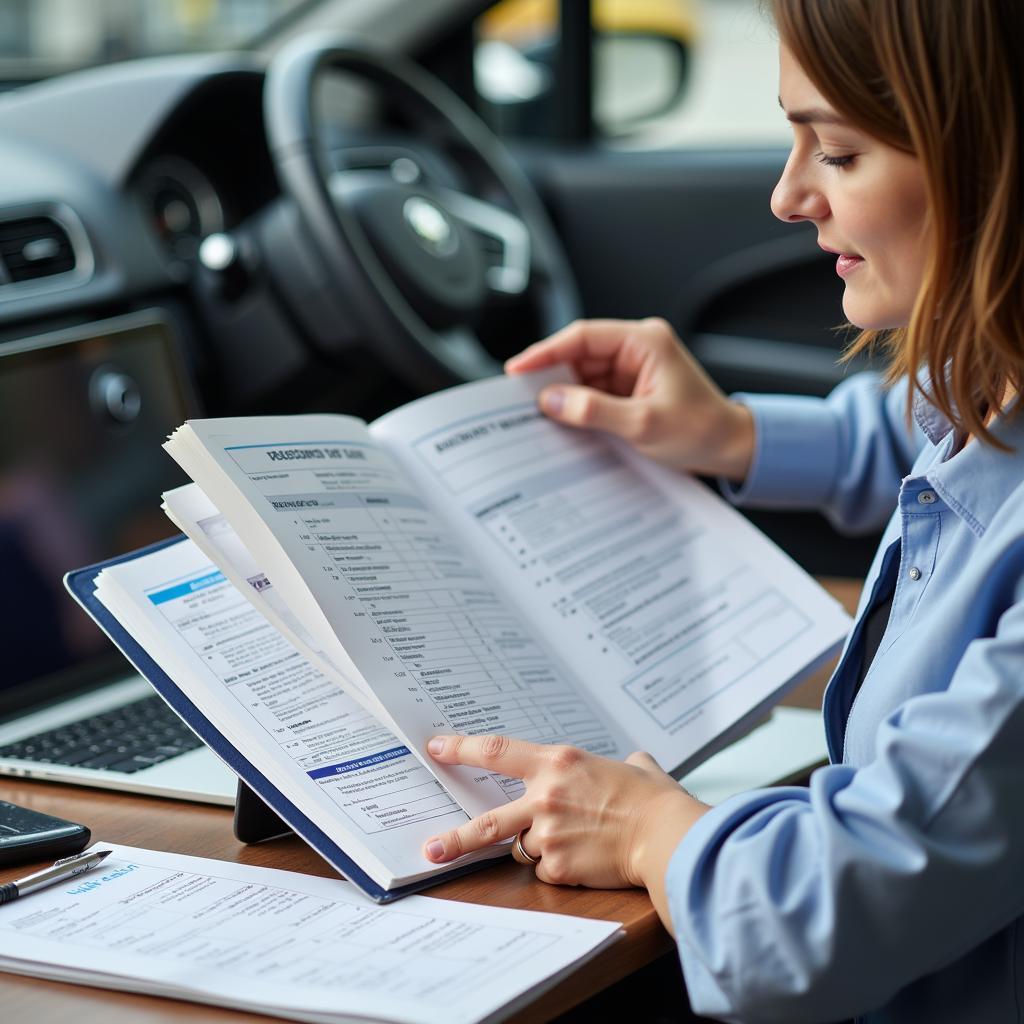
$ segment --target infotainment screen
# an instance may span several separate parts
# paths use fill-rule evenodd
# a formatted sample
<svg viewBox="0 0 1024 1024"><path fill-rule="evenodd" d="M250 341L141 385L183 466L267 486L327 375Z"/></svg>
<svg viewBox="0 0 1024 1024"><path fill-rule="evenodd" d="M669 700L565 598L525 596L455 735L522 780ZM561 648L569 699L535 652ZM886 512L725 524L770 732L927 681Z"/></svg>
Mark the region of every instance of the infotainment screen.
<svg viewBox="0 0 1024 1024"><path fill-rule="evenodd" d="M161 492L186 480L160 445L170 431L197 410L169 324L155 314L143 314L94 324L87 328L0 345L0 622L4 639L0 676L0 716L109 677L111 666L123 660L63 589L64 572L135 548L170 535L174 529L160 510Z"/></svg>

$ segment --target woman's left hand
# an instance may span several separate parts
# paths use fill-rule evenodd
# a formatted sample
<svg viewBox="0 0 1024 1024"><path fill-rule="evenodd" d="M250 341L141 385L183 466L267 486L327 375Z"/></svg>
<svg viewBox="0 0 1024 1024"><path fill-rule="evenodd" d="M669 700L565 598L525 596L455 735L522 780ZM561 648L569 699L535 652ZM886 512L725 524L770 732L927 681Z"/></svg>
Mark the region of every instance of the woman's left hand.
<svg viewBox="0 0 1024 1024"><path fill-rule="evenodd" d="M639 886L660 890L668 861L683 835L707 807L690 796L645 753L633 753L624 763L593 755L573 747L539 745L501 735L435 737L428 745L429 754L440 763L470 765L526 781L527 793L425 843L426 858L439 864L526 831L521 842L527 854L538 859L536 876L549 883L608 888Z"/></svg>

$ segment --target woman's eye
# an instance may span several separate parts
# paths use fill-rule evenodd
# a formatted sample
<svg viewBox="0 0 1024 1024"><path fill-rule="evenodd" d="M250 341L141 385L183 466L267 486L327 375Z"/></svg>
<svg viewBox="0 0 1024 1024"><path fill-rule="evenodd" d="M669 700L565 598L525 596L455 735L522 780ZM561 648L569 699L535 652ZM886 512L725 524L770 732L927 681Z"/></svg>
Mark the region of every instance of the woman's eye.
<svg viewBox="0 0 1024 1024"><path fill-rule="evenodd" d="M851 164L854 159L853 155L830 155L820 151L815 154L815 158L821 163L833 167L845 167Z"/></svg>

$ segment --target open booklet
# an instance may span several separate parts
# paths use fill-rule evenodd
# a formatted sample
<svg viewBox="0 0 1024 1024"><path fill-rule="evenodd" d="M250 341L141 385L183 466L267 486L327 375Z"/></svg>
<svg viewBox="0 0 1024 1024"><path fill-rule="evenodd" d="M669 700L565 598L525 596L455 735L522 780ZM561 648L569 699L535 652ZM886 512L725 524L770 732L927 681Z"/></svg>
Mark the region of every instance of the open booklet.
<svg viewBox="0 0 1024 1024"><path fill-rule="evenodd" d="M331 415L189 421L165 446L196 484L164 495L166 510L191 540L99 572L94 596L228 742L382 889L394 893L439 872L419 854L423 838L522 793L522 783L473 768L436 766L424 753L427 739L438 732L502 732L541 742L571 743L616 758L646 748L666 770L680 775L752 725L791 685L834 653L850 623L840 606L777 548L703 485L654 466L600 435L563 429L538 414L535 394L553 375L491 379L419 400L371 424Z"/></svg>

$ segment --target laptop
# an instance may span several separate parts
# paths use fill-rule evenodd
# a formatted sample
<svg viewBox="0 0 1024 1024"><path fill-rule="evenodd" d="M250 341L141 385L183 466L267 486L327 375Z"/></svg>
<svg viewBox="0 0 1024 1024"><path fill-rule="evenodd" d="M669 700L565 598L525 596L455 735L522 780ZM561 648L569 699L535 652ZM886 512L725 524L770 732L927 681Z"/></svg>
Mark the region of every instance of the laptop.
<svg viewBox="0 0 1024 1024"><path fill-rule="evenodd" d="M0 638L0 775L62 782L232 806L237 779L171 711L65 592L61 580L67 570L109 558L170 535L175 531L160 509L160 492L185 482L175 464L158 447L169 432L198 411L171 327L158 313L146 312L27 340L0 344Z"/></svg>

